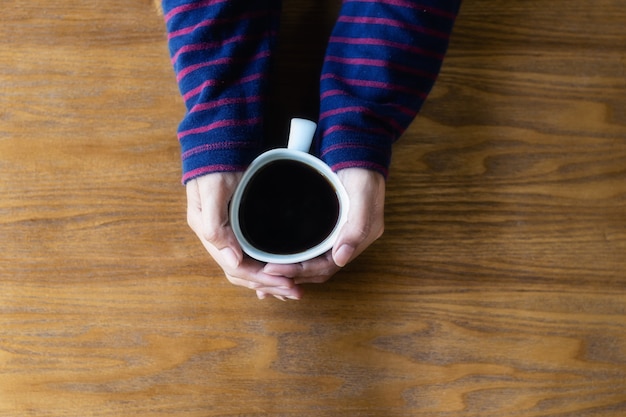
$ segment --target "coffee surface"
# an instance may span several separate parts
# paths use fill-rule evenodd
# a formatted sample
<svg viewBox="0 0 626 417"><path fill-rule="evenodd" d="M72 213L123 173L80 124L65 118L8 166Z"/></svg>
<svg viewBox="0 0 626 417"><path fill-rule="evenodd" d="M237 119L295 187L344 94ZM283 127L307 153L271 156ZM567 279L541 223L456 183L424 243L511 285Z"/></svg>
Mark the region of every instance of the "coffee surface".
<svg viewBox="0 0 626 417"><path fill-rule="evenodd" d="M291 254L304 251L322 242L333 230L337 222L339 213L339 199L332 185L315 169L301 163L288 160L272 161L257 171L244 190L240 204L239 221L242 232L248 241L258 249L273 254Z"/></svg>

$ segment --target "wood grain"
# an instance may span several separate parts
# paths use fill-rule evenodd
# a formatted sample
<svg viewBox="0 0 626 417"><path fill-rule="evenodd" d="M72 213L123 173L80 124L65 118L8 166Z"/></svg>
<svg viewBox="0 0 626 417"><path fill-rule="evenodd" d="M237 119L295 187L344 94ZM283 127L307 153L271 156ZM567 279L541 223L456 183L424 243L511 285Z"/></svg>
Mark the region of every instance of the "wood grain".
<svg viewBox="0 0 626 417"><path fill-rule="evenodd" d="M183 110L169 63L162 22L150 0L61 0L57 2L6 0L0 30L0 417L52 416L303 417L435 417L618 417L626 414L626 14L626 3L613 0L498 1L468 0L463 4L442 74L420 116L396 146L388 185L385 235L327 285L309 286L302 302L257 301L253 293L229 285L187 227L175 131ZM277 70L276 125L288 109L308 110L312 82L297 94L301 71L314 73L321 47L308 57L298 53L298 44L317 45L330 28L337 3L285 2L280 65Z"/></svg>

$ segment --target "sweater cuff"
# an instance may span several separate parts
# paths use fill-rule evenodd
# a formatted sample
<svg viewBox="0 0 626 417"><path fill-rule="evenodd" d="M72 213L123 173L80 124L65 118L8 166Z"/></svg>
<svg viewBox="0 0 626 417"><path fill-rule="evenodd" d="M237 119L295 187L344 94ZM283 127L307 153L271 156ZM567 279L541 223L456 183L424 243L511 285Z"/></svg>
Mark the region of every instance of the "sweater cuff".
<svg viewBox="0 0 626 417"><path fill-rule="evenodd" d="M260 153L261 147L262 133L254 126L228 126L201 132L179 132L179 139L181 147L182 171L183 169L182 182L184 184L193 179L208 174L218 172L231 172L244 171L256 156Z"/></svg>
<svg viewBox="0 0 626 417"><path fill-rule="evenodd" d="M318 150L320 158L335 172L347 168L362 168L375 171L387 178L391 160L392 146L394 139L386 132L373 129L365 129L357 126L343 125L334 125L326 130L323 125L319 130L321 137Z"/></svg>

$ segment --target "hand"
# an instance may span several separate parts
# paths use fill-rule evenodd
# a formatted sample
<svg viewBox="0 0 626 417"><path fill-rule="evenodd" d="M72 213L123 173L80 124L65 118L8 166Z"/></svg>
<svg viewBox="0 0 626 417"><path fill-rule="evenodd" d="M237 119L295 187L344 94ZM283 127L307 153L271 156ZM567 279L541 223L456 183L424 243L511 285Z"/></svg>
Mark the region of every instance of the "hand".
<svg viewBox="0 0 626 417"><path fill-rule="evenodd" d="M232 284L256 290L258 298L264 298L266 294L272 295L280 299L299 299L302 294L301 288L296 285L294 280L276 273L270 274L264 271L264 264L244 256L229 223L228 204L241 177L242 173L213 173L189 181L186 186L188 207L187 212L188 224L196 234L208 252L223 270L227 278Z"/></svg>
<svg viewBox="0 0 626 417"><path fill-rule="evenodd" d="M296 264L283 265L273 264L267 264L264 269L265 273L279 277L288 277L293 278L295 284L314 283L320 283L325 282L341 268L354 259L383 234L384 225L385 180L382 175L374 171L358 168L348 168L337 172L348 194L350 203L347 221L341 230L337 242L331 251L315 259Z"/></svg>

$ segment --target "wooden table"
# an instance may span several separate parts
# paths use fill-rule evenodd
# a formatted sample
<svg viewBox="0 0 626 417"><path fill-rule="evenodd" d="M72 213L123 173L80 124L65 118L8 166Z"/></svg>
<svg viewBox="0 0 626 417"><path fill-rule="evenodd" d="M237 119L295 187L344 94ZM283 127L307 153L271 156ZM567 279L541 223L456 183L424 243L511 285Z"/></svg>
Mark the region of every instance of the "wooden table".
<svg viewBox="0 0 626 417"><path fill-rule="evenodd" d="M180 185L179 154L175 131L183 109L169 62L162 22L149 0L4 0L0 36L0 416L353 417L441 416L446 417L616 417L626 415L626 3L620 0L489 1L465 0L442 74L420 116L396 146L388 188L385 235L329 283L310 287L301 302L258 301L252 292L229 285L185 223L185 189ZM299 37L325 33L337 2L285 1L283 54L298 54ZM297 83L298 69L315 68L296 56L283 63L283 100Z"/></svg>

